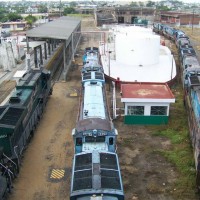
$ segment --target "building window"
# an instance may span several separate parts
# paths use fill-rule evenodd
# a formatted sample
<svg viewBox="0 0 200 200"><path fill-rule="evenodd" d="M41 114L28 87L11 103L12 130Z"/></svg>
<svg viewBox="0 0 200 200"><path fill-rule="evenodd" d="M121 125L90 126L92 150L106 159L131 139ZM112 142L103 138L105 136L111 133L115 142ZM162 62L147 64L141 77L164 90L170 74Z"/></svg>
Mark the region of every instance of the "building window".
<svg viewBox="0 0 200 200"><path fill-rule="evenodd" d="M127 109L127 114L130 115L144 115L144 106L128 106Z"/></svg>
<svg viewBox="0 0 200 200"><path fill-rule="evenodd" d="M133 15L139 15L139 11L131 11L130 14Z"/></svg>
<svg viewBox="0 0 200 200"><path fill-rule="evenodd" d="M10 24L4 24L3 23L2 28L10 28Z"/></svg>
<svg viewBox="0 0 200 200"><path fill-rule="evenodd" d="M17 24L17 28L24 28L25 26L25 24Z"/></svg>
<svg viewBox="0 0 200 200"><path fill-rule="evenodd" d="M151 106L151 115L167 115L167 106Z"/></svg>

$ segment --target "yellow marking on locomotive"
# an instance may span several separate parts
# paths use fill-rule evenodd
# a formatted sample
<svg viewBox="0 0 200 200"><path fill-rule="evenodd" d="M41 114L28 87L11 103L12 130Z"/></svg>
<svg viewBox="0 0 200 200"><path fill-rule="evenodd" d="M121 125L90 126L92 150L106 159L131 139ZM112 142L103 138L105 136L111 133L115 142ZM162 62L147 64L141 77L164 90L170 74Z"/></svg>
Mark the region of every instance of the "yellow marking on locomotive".
<svg viewBox="0 0 200 200"><path fill-rule="evenodd" d="M73 97L77 97L78 96L77 92L73 92L75 93L70 93L70 96Z"/></svg>
<svg viewBox="0 0 200 200"><path fill-rule="evenodd" d="M65 171L66 170L58 169L53 169L51 173L51 174L50 178L53 179L60 179L64 177Z"/></svg>

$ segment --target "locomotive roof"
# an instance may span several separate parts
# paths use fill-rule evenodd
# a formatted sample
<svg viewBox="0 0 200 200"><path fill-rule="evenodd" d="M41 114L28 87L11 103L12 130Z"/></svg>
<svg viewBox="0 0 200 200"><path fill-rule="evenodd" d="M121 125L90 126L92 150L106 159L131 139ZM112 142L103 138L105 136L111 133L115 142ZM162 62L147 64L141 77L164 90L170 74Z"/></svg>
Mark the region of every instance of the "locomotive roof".
<svg viewBox="0 0 200 200"><path fill-rule="evenodd" d="M198 75L192 75L194 76L190 76L188 80L189 80L189 84L192 86L194 86L194 90L198 91L199 90L200 82L200 76Z"/></svg>
<svg viewBox="0 0 200 200"><path fill-rule="evenodd" d="M185 56L184 61L184 63L190 66L196 66L200 67L200 65L196 56L192 55L187 55L189 56Z"/></svg>
<svg viewBox="0 0 200 200"><path fill-rule="evenodd" d="M73 169L72 184L72 194L78 195L83 194L103 193L103 190L109 194L112 194L114 197L114 194L119 194L123 195L123 190L120 171L119 167L119 163L118 159L117 154L113 153L94 151L90 153L86 153L76 154L74 157Z"/></svg>
<svg viewBox="0 0 200 200"><path fill-rule="evenodd" d="M18 84L17 87L19 88L23 87L24 89L24 87L33 88L36 82L41 75L41 70L31 70L31 72L27 73L20 79Z"/></svg>
<svg viewBox="0 0 200 200"><path fill-rule="evenodd" d="M94 81L101 80L104 82L104 74L101 72L94 71L96 72L92 71L89 71L91 72L86 72L82 74L82 79L83 81L92 80Z"/></svg>
<svg viewBox="0 0 200 200"><path fill-rule="evenodd" d="M27 101L30 101L30 98L33 92L33 90L29 89L19 89L17 88L13 93L10 98L9 100L10 101L6 103L9 104L15 104L19 106L25 106L27 103Z"/></svg>
<svg viewBox="0 0 200 200"><path fill-rule="evenodd" d="M96 117L105 119L106 117L107 119L106 113L106 109L107 109L105 101L104 93L102 87L103 87L101 82L97 82L93 83L89 82L86 82L84 85L84 89L83 114L83 118L91 118Z"/></svg>
<svg viewBox="0 0 200 200"><path fill-rule="evenodd" d="M79 132L87 130L94 130L92 129L102 130L111 131L112 129L112 124L109 120L98 118L87 118L89 119L84 119L77 122L76 129Z"/></svg>
<svg viewBox="0 0 200 200"><path fill-rule="evenodd" d="M26 108L19 107L21 108L17 107L13 107L6 105L8 106L1 107L0 110L0 127L9 126L16 126L17 122L20 120L25 109Z"/></svg>

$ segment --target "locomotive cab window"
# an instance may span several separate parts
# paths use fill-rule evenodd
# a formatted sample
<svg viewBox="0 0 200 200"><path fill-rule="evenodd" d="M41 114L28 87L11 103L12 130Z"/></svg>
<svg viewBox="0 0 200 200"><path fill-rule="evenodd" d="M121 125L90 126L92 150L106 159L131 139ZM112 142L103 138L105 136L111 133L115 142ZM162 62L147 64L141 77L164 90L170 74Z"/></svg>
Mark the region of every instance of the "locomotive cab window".
<svg viewBox="0 0 200 200"><path fill-rule="evenodd" d="M85 138L85 142L105 142L105 136L91 137L93 136L86 136Z"/></svg>
<svg viewBox="0 0 200 200"><path fill-rule="evenodd" d="M82 144L82 138L76 138L76 146L81 146Z"/></svg>
<svg viewBox="0 0 200 200"><path fill-rule="evenodd" d="M109 140L109 145L113 145L114 142L113 137L110 137Z"/></svg>

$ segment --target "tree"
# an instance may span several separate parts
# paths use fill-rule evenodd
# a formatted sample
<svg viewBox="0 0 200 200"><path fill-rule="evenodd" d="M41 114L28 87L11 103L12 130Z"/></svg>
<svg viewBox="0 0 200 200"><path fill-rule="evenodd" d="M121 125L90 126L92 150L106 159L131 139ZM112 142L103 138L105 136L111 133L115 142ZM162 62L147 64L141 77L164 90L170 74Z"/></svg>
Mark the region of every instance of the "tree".
<svg viewBox="0 0 200 200"><path fill-rule="evenodd" d="M130 6L133 7L138 7L138 3L136 2L131 2Z"/></svg>
<svg viewBox="0 0 200 200"><path fill-rule="evenodd" d="M5 9L0 7L0 22L4 22L8 21L8 19L6 15L6 10ZM1 5L0 4L0 6L1 6Z"/></svg>
<svg viewBox="0 0 200 200"><path fill-rule="evenodd" d="M47 6L43 5L39 5L38 10L39 13L47 13L48 11L48 10Z"/></svg>
<svg viewBox="0 0 200 200"><path fill-rule="evenodd" d="M140 1L138 2L140 7L144 7L144 3Z"/></svg>
<svg viewBox="0 0 200 200"><path fill-rule="evenodd" d="M171 9L166 6L157 6L156 10L157 8L157 10L170 11Z"/></svg>
<svg viewBox="0 0 200 200"><path fill-rule="evenodd" d="M28 25L31 27L32 27L33 23L38 19L34 16L30 15L29 14L26 18L25 16L25 20L26 20Z"/></svg>
<svg viewBox="0 0 200 200"><path fill-rule="evenodd" d="M15 13L9 13L7 16L8 20L11 21L18 21L23 19L22 16Z"/></svg>
<svg viewBox="0 0 200 200"><path fill-rule="evenodd" d="M154 7L155 6L155 2L151 1L148 1L146 5L146 7Z"/></svg>
<svg viewBox="0 0 200 200"><path fill-rule="evenodd" d="M70 2L70 7L76 7L77 6L77 2Z"/></svg>
<svg viewBox="0 0 200 200"><path fill-rule="evenodd" d="M64 15L71 14L76 14L77 12L74 7L67 7L65 8L64 9L63 15L64 13Z"/></svg>

